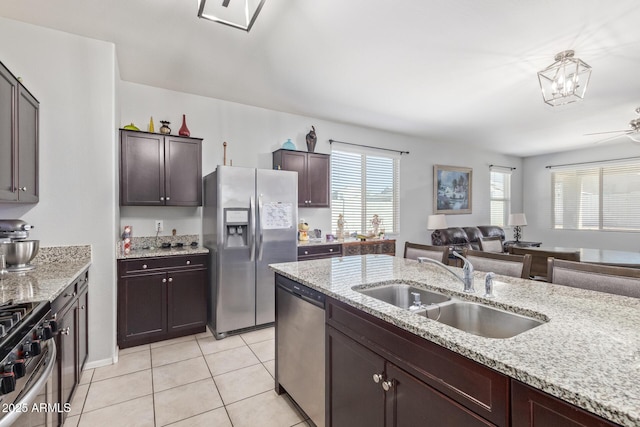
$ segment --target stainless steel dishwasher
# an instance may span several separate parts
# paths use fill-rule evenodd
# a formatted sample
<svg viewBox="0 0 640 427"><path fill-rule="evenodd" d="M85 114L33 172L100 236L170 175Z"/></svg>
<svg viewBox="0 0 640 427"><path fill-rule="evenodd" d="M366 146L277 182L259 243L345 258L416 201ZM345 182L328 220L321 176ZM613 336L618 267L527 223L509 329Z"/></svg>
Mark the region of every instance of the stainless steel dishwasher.
<svg viewBox="0 0 640 427"><path fill-rule="evenodd" d="M282 276L276 275L276 377L276 390L279 394L285 390L318 427L325 427L325 298L323 294Z"/></svg>

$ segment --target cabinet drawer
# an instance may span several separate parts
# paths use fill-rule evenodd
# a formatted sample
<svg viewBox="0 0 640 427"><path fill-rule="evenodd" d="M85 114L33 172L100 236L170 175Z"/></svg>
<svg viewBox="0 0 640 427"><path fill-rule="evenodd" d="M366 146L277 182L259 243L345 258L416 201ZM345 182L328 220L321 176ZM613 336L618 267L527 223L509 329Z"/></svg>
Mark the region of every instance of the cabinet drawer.
<svg viewBox="0 0 640 427"><path fill-rule="evenodd" d="M119 266L119 276L123 276L129 274L134 274L160 270L167 270L177 268L202 267L206 265L207 258L206 255L186 255L184 256L176 256L158 257L140 258L128 260L121 260L118 262Z"/></svg>
<svg viewBox="0 0 640 427"><path fill-rule="evenodd" d="M479 415L499 426L508 426L509 379L505 376L460 355L368 314L358 311L343 303L327 298L327 323L354 339L455 401Z"/></svg>
<svg viewBox="0 0 640 427"><path fill-rule="evenodd" d="M88 286L88 279L89 275L88 270L84 272L61 292L59 296L51 303L51 307L52 313L56 313L60 314L66 306L76 300L78 295Z"/></svg>
<svg viewBox="0 0 640 427"><path fill-rule="evenodd" d="M317 259L338 256L342 255L342 244L332 244L330 245L324 245L302 246L298 247L298 259L301 260Z"/></svg>

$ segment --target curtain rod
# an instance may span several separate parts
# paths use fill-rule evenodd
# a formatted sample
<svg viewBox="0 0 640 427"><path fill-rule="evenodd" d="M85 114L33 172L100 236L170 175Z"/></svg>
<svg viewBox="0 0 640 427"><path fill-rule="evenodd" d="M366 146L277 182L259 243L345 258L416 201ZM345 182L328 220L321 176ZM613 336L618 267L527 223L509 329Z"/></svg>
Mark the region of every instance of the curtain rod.
<svg viewBox="0 0 640 427"><path fill-rule="evenodd" d="M503 166L499 165L490 164L489 167L491 168L495 167L507 169L512 170L516 170L516 167Z"/></svg>
<svg viewBox="0 0 640 427"><path fill-rule="evenodd" d="M329 139L330 146L333 143L337 143L355 146L368 148L380 150L396 152L401 154L409 154L409 151L404 151L392 149L376 147L367 145L358 144L341 141L333 140L334 139Z"/></svg>
<svg viewBox="0 0 640 427"><path fill-rule="evenodd" d="M592 164L601 164L611 162L621 161L628 160L633 160L640 159L640 157L636 156L634 157L630 157L613 159L596 161L584 162L571 163L554 165L549 165L545 166L545 168L550 169L558 167L571 166L583 165Z"/></svg>

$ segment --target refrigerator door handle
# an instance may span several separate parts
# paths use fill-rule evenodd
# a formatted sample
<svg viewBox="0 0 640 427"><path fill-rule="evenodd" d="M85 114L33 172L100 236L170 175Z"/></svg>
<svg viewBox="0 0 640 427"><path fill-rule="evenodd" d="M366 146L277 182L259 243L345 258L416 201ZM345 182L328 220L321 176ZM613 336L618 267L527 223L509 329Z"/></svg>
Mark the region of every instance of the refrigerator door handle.
<svg viewBox="0 0 640 427"><path fill-rule="evenodd" d="M262 216L263 206L262 193L258 197L258 211L257 213L259 220L258 253L258 260L262 260L263 248L263 242L264 238L263 233L263 225Z"/></svg>
<svg viewBox="0 0 640 427"><path fill-rule="evenodd" d="M256 225L256 221L254 213L255 207L254 198L250 196L250 204L249 221L251 222L250 231L249 241L250 251L250 261L255 261L255 243Z"/></svg>

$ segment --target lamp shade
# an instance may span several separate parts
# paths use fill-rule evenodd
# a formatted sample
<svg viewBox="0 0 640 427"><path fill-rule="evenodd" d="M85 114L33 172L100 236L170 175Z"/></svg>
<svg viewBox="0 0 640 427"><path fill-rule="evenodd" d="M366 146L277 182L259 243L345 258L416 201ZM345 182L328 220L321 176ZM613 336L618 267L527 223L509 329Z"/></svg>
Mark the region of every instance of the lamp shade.
<svg viewBox="0 0 640 427"><path fill-rule="evenodd" d="M448 227L446 222L446 218L444 214L439 214L437 215L429 215L428 218L427 230L445 229Z"/></svg>
<svg viewBox="0 0 640 427"><path fill-rule="evenodd" d="M509 217L508 225L511 226L526 226L527 222L526 217L524 213L517 213L515 214L510 214Z"/></svg>

